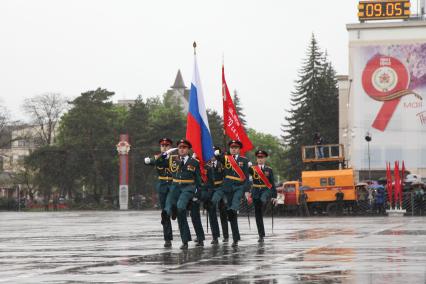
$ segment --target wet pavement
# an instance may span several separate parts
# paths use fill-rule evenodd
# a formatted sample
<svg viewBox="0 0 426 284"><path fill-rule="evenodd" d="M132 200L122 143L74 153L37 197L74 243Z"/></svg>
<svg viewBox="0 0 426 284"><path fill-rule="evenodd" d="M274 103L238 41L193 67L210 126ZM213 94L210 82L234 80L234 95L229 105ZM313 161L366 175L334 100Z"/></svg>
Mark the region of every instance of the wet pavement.
<svg viewBox="0 0 426 284"><path fill-rule="evenodd" d="M204 248L195 248L192 242L187 253L179 250L180 241L176 222L173 222L174 234L173 248L164 250L159 215L156 211L99 212L80 212L20 213L0 212L0 283L205 283L408 283L426 283L426 217L399 217L333 218L275 218L273 235L271 229L271 218L265 218L267 237L263 245L258 245L254 219L251 219L251 231L248 226L247 217L239 217L242 240L238 248L234 249L228 244L210 245L211 234L206 235L208 240Z"/></svg>

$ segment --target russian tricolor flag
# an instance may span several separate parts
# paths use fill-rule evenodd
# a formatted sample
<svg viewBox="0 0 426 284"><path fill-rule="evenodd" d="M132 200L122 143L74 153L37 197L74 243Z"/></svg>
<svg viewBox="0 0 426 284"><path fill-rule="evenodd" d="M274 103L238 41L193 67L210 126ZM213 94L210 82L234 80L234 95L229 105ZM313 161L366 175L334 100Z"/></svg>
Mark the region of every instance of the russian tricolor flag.
<svg viewBox="0 0 426 284"><path fill-rule="evenodd" d="M205 162L210 160L214 155L212 138L210 132L206 109L202 89L198 68L197 64L196 55L194 55L194 68L190 91L189 104L189 108L187 118L187 122L186 139L190 141L193 149L200 163L201 172L203 172L203 166Z"/></svg>

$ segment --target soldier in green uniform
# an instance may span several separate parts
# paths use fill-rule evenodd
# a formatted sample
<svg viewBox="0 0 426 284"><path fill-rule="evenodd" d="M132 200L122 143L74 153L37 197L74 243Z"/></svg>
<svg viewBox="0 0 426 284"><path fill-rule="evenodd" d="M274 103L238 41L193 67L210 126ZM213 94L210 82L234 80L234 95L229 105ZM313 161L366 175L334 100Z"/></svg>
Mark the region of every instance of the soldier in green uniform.
<svg viewBox="0 0 426 284"><path fill-rule="evenodd" d="M232 246L237 248L240 237L237 218L237 213L239 209L241 200L249 185L248 181L249 173L248 159L240 155L240 150L243 146L241 142L237 140L231 140L228 144L230 148L230 155L223 155L215 151L215 155L218 160L224 164L224 181L222 187L214 192L212 199L212 202L215 207L225 196L227 203L227 207L228 219L230 223L232 232L233 240Z"/></svg>
<svg viewBox="0 0 426 284"><path fill-rule="evenodd" d="M191 235L187 220L187 208L188 204L192 199L197 190L201 190L201 177L199 163L197 160L189 156L189 149L193 147L190 142L184 139L177 142L178 150L178 155L162 155L161 159L170 165L169 166L173 178L170 193L167 197L165 209L168 215L171 216L173 212L173 207L177 206L177 216L180 234L181 235L182 243L181 249L188 249L188 242L191 241Z"/></svg>
<svg viewBox="0 0 426 284"><path fill-rule="evenodd" d="M223 198L215 207L212 203L212 198L216 190L220 188L223 184L224 174L224 169L223 164L214 157L205 165L208 180L206 185L207 189L203 193L207 194L204 200L205 208L207 208L210 220L210 225L212 233L213 239L211 244L218 244L218 239L220 235L219 227L217 219L217 207L219 207L221 225L222 229L223 237L223 242L228 242L229 237L228 230L228 223L226 210ZM214 147L214 151L219 151L220 155L220 147Z"/></svg>
<svg viewBox="0 0 426 284"><path fill-rule="evenodd" d="M255 215L257 228L259 237L258 242L264 243L265 232L263 220L263 213L267 205L272 198L272 202L276 201L277 193L274 182L274 178L272 168L266 165L265 164L268 153L262 150L255 151L255 153L257 164L250 167L249 172L253 179L251 194L252 196L255 209Z"/></svg>
<svg viewBox="0 0 426 284"><path fill-rule="evenodd" d="M163 227L163 233L165 242L163 247L171 247L172 243L171 242L173 238L171 221L165 210L165 205L172 181L172 177L167 165L165 166L160 163L159 157L164 153L170 149L172 144L172 140L168 138L163 138L159 140L161 155L156 155L152 158L147 157L144 161L146 165L155 166L157 171L158 177L158 181L156 185L156 190L158 198L158 202L161 209L161 223Z"/></svg>

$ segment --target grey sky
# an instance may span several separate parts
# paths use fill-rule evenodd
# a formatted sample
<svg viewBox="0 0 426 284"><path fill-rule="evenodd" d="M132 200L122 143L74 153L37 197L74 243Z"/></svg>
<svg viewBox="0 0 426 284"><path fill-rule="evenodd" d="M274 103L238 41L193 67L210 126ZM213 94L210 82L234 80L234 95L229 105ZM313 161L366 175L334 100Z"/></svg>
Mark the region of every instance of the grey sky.
<svg viewBox="0 0 426 284"><path fill-rule="evenodd" d="M130 1L84 0L63 1L53 0L39 1L1 0L0 8L0 98L16 118L23 118L20 107L24 98L45 92L59 92L70 97L74 97L85 91L101 87L116 92L115 100L124 98L131 99L140 94L145 98L162 94L173 82L176 72L180 67L187 87L191 81L193 58L192 43L195 39L198 44L198 61L207 106L221 112L221 72L222 54L225 53L225 69L229 88L239 91L249 125L257 130L277 135L281 134L280 126L284 119L284 109L288 108L291 91L312 32L316 34L321 47L327 50L334 65L339 74L347 74L347 35L345 24L357 21L357 0L315 1L251 1L247 0L219 1L180 0L156 1Z"/></svg>

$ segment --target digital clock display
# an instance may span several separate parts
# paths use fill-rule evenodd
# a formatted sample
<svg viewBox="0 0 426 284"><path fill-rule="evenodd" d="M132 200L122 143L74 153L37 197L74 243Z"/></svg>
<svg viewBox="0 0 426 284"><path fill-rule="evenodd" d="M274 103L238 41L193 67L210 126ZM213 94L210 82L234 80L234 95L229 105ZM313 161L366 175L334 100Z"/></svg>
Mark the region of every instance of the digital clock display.
<svg viewBox="0 0 426 284"><path fill-rule="evenodd" d="M410 0L393 0L383 1L378 1L360 1L358 5L358 16L360 21L371 20L399 19L407 19L410 15Z"/></svg>

